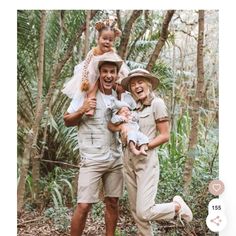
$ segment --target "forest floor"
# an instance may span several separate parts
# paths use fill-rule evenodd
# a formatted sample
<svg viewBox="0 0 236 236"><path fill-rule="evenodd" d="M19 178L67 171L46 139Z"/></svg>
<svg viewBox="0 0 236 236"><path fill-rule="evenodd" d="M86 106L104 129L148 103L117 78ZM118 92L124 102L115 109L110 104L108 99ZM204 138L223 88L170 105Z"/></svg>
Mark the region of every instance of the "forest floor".
<svg viewBox="0 0 236 236"><path fill-rule="evenodd" d="M69 223L66 227L59 228L58 225L59 222L55 223L55 218L49 218L42 212L37 211L24 211L20 216L17 221L17 235L20 236L70 236L70 227ZM169 222L164 222L158 223L153 224L154 235L162 236L166 235L175 236L197 236L210 235L212 236L217 234L209 232L204 232L199 228L199 224L196 222L190 225L183 226L180 222L176 221L171 221ZM122 213L119 219L115 236L133 236L137 235L137 229L131 217L125 217ZM91 213L89 213L84 232L84 236L104 236L104 220L98 219L98 218L94 220L94 218ZM70 222L72 215L72 209L68 215L67 221Z"/></svg>

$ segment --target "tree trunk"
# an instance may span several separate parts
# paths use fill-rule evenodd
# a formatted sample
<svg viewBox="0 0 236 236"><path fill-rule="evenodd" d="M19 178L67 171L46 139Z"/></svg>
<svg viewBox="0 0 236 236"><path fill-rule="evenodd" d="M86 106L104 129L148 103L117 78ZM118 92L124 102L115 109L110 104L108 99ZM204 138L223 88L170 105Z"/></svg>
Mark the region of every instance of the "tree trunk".
<svg viewBox="0 0 236 236"><path fill-rule="evenodd" d="M173 15L175 11L176 10L168 10L166 14L163 22L161 31L159 40L158 41L155 48L153 53L150 58L150 59L146 68L149 71L151 71L161 51L161 50L165 43L168 37L169 32L168 31L168 27Z"/></svg>
<svg viewBox="0 0 236 236"><path fill-rule="evenodd" d="M42 91L43 87L44 67L44 59L45 41L45 37L46 17L46 10L42 11L40 30L39 49L38 64L37 79L38 83L38 87L36 110L35 114L36 118L39 114L40 107L42 106ZM40 176L40 163L38 151L36 147L37 145L37 136L40 124L38 124L35 136L33 141L33 145L34 149L33 149L31 154L30 155L32 158L32 173L33 189L32 187L33 195L33 200L34 202L37 198L38 194L38 183Z"/></svg>
<svg viewBox="0 0 236 236"><path fill-rule="evenodd" d="M120 14L120 10L116 10L117 21L117 25L120 30L123 31L122 28L121 19Z"/></svg>
<svg viewBox="0 0 236 236"><path fill-rule="evenodd" d="M73 48L84 31L86 26L85 22L79 29L70 43L67 50L61 60L60 60L53 66L52 73L52 78L50 84L49 89L44 101L41 106L40 106L37 114L36 114L34 122L31 129L28 133L26 138L26 142L24 150L22 165L21 167L20 174L19 182L17 192L17 211L20 212L23 206L24 201L25 187L25 183L28 171L31 151L35 146L36 145L32 145L37 142L38 134L38 128L40 124L45 108L47 107L50 102L52 96L55 89L56 83L60 75L61 71L63 67L67 61L71 56L73 51ZM98 10L94 11L91 12L91 18L92 18L96 15L97 11Z"/></svg>
<svg viewBox="0 0 236 236"><path fill-rule="evenodd" d="M194 163L194 159L196 154L196 149L198 134L199 113L199 109L204 96L204 66L203 61L204 55L203 57L204 37L204 10L199 10L199 17L198 22L199 26L198 33L197 57L197 85L195 98L194 98L192 106L193 109L191 114L191 118L192 122L189 141L188 152L188 156L185 164L184 177L183 175L184 185L184 190L186 194L188 192L192 177L192 172Z"/></svg>
<svg viewBox="0 0 236 236"><path fill-rule="evenodd" d="M145 16L145 24L143 29L136 38L132 44L129 50L129 52L127 58L128 59L133 51L137 42L145 33L148 28L148 27L150 24L149 12L150 12L149 10L145 10L144 14Z"/></svg>
<svg viewBox="0 0 236 236"><path fill-rule="evenodd" d="M131 34L131 30L134 23L138 17L142 14L142 10L134 10L132 13L131 17L129 19L126 23L124 27L124 29L122 33L121 40L118 50L118 53L122 59L124 59L126 58L127 48L129 40L129 38Z"/></svg>
<svg viewBox="0 0 236 236"><path fill-rule="evenodd" d="M20 176L18 185L17 190L17 212L20 213L22 207L24 202L25 186L26 179L28 171L29 165L30 155L31 149L33 142L33 133L31 128L28 133L26 137L25 147L24 149L23 158L20 169Z"/></svg>
<svg viewBox="0 0 236 236"><path fill-rule="evenodd" d="M39 126L38 124L34 123L33 127L28 133L28 134L26 138L26 146L24 150L23 159L20 174L20 178L18 187L17 192L18 202L17 211L19 212L21 208L23 205L25 189L25 183L28 171L31 153L31 152L34 148L36 154L37 150L36 149L36 145L37 137ZM38 70L37 74L38 80L38 92L37 96L36 113L35 111L36 117L40 114L39 113L40 108L42 105L42 88L44 61L44 47L45 33L46 15L46 11L42 10L41 15L40 32L39 53ZM33 188L35 191L35 187L33 183ZM32 172L35 174L35 171ZM33 196L34 198L34 193Z"/></svg>
<svg viewBox="0 0 236 236"><path fill-rule="evenodd" d="M84 58L85 58L89 50L90 43L88 42L90 42L89 37L90 36L89 32L90 34L89 30L89 26L90 20L91 10L87 10L86 19L86 25L85 34L84 53Z"/></svg>

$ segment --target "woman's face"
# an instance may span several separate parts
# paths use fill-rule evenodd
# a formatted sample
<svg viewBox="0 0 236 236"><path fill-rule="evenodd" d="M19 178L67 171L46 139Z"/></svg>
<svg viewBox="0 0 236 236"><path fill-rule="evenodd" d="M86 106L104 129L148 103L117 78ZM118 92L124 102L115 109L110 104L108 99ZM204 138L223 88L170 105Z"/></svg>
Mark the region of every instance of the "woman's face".
<svg viewBox="0 0 236 236"><path fill-rule="evenodd" d="M98 46L102 52L103 53L105 53L111 51L114 43L115 38L115 34L114 31L106 29L104 29L100 34L99 38L98 39Z"/></svg>
<svg viewBox="0 0 236 236"><path fill-rule="evenodd" d="M142 102L144 102L148 97L150 93L150 89L148 83L144 78L140 77L135 77L137 78L132 78L130 82L130 88L131 92L136 98Z"/></svg>

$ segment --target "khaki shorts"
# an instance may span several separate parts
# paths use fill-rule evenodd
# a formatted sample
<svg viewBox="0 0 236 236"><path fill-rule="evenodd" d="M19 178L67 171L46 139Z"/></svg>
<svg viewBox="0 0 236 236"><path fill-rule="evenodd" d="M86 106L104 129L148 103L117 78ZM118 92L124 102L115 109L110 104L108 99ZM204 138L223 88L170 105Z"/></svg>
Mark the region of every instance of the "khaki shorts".
<svg viewBox="0 0 236 236"><path fill-rule="evenodd" d="M77 203L95 203L99 201L99 182L101 178L103 183L104 191L104 197L121 197L123 192L123 172L122 167L123 167L121 158L117 159L114 159L107 161L83 160L81 164L78 183L78 192Z"/></svg>

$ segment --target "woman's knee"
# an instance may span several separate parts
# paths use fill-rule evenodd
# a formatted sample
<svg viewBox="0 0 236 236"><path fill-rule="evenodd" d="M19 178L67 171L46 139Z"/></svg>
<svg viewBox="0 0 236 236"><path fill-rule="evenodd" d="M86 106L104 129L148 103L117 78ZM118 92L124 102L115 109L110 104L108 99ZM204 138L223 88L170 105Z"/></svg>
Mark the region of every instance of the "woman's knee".
<svg viewBox="0 0 236 236"><path fill-rule="evenodd" d="M138 220L145 221L149 221L148 216L148 209L141 207L143 208L137 207L136 211L137 217L140 219Z"/></svg>

